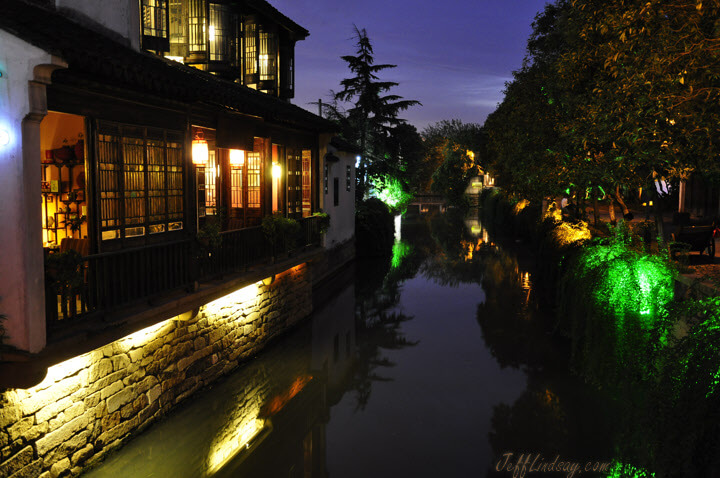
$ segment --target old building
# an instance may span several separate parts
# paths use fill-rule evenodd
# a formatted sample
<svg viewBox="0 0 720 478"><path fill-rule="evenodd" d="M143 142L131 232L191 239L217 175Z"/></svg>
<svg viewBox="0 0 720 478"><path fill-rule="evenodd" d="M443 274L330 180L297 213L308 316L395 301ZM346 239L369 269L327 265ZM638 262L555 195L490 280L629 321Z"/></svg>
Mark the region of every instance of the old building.
<svg viewBox="0 0 720 478"><path fill-rule="evenodd" d="M0 18L0 215L0 312L3 316L2 386L12 388L2 397L4 408L16 411L0 419L0 449L10 443L0 458L0 468L9 475L31 465L42 471L67 458L71 467L82 466L72 453L90 446L93 456L112 441L121 440L195 390L232 368L312 310L312 284L352 257L353 226L351 205L332 211L327 241L322 236L328 182L326 165L333 124L289 102L294 95L295 45L309 33L264 0L111 0L5 0ZM59 396L52 384L83 375L83 393ZM345 160L342 173L343 202L352 201L353 164ZM59 430L65 438L88 432L72 450L59 451ZM32 422L33 433L14 435L18 421ZM45 390L45 398L29 407L21 398ZM104 377L119 373L124 377L108 392ZM123 410L121 422L101 418L111 410ZM128 376L139 373L147 376L139 389ZM83 411L61 417L64 411L81 403ZM172 382L148 395L156 382ZM87 398L104 389L101 401ZM107 359L115 364L108 369L98 364ZM59 401L69 407L46 408ZM105 400L123 393L123 400ZM262 228L263 218L275 217Z"/></svg>

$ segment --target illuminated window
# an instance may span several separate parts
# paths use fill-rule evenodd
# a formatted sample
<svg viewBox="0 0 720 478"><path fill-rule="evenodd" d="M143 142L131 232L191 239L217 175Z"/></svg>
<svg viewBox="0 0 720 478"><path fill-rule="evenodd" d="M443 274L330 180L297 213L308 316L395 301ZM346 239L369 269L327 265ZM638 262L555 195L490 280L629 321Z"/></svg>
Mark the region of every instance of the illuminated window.
<svg viewBox="0 0 720 478"><path fill-rule="evenodd" d="M205 202L206 214L211 215L215 215L217 210L217 188L219 173L219 168L216 159L216 150L210 150L208 156L208 162L205 168Z"/></svg>
<svg viewBox="0 0 720 478"><path fill-rule="evenodd" d="M101 123L98 136L98 188L100 199L100 228L103 239L140 236L183 228L183 167L182 134L158 129L124 126Z"/></svg>
<svg viewBox="0 0 720 478"><path fill-rule="evenodd" d="M168 0L141 0L142 33L143 37L142 41L144 49L154 51L169 51L169 39L168 25L169 21L168 12Z"/></svg>
<svg viewBox="0 0 720 478"><path fill-rule="evenodd" d="M302 153L302 214L304 218L310 215L312 211L311 206L311 195L312 191L311 182L311 150L303 150Z"/></svg>
<svg viewBox="0 0 720 478"><path fill-rule="evenodd" d="M261 180L262 164L261 157L259 152L249 152L247 155L247 183L248 187L247 208L259 208L261 204Z"/></svg>
<svg viewBox="0 0 720 478"><path fill-rule="evenodd" d="M245 55L245 75L255 75L257 72L257 62L258 58L257 43L257 25L253 22L246 22L244 29Z"/></svg>
<svg viewBox="0 0 720 478"><path fill-rule="evenodd" d="M243 166L237 165L231 165L231 208L243 208Z"/></svg>
<svg viewBox="0 0 720 478"><path fill-rule="evenodd" d="M211 61L228 61L232 60L234 56L232 52L235 34L234 21L234 15L230 12L230 6L211 3L209 7L210 22L208 40L209 38L209 53Z"/></svg>
<svg viewBox="0 0 720 478"><path fill-rule="evenodd" d="M206 48L206 4L205 0L188 0L188 49L190 53L195 52L204 52Z"/></svg>
<svg viewBox="0 0 720 478"><path fill-rule="evenodd" d="M262 82L274 82L276 78L276 50L277 52L276 36L272 33L261 30L259 34L260 47L259 54L259 80Z"/></svg>

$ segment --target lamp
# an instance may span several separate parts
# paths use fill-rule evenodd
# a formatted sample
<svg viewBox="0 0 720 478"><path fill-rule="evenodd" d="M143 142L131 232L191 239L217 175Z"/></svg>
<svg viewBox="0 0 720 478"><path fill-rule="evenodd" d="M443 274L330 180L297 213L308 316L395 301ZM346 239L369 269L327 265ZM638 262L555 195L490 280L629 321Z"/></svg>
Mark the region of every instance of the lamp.
<svg viewBox="0 0 720 478"><path fill-rule="evenodd" d="M275 163L274 163L272 167L272 176L275 180L276 179L281 177L281 168L279 164Z"/></svg>
<svg viewBox="0 0 720 478"><path fill-rule="evenodd" d="M229 154L230 162L231 166L243 166L245 158L245 154L244 150L231 149Z"/></svg>
<svg viewBox="0 0 720 478"><path fill-rule="evenodd" d="M207 164L209 155L208 144L204 137L202 130L196 129L195 137L192 142L192 163L198 166L203 166Z"/></svg>
<svg viewBox="0 0 720 478"><path fill-rule="evenodd" d="M0 130L0 146L4 146L10 143L10 136L7 130Z"/></svg>

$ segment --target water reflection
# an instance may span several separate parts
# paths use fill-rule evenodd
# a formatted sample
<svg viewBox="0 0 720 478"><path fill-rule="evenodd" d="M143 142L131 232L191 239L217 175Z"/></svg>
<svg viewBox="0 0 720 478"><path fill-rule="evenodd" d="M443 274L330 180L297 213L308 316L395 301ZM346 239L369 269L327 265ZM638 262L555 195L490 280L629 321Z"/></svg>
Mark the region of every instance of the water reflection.
<svg viewBox="0 0 720 478"><path fill-rule="evenodd" d="M327 478L423 476L508 476L494 473L494 466L506 451L560 454L572 459L609 457L614 412L608 399L578 382L567 368L567 348L553 336L550 322L534 296L532 261L523 250L500 245L481 222L450 208L447 212L402 221L391 258L362 262L333 282L322 307L307 324L209 390L202 392L170 417L145 432L87 476L180 477L229 476Z"/></svg>

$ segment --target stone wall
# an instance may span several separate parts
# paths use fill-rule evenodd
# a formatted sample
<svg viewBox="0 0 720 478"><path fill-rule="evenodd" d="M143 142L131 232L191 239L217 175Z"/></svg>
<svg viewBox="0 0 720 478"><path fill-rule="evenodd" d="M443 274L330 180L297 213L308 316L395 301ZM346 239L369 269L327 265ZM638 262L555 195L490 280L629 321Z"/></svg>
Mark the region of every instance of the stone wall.
<svg viewBox="0 0 720 478"><path fill-rule="evenodd" d="M231 293L202 307L195 313L172 318L88 353L51 367L42 383L28 390L7 390L0 395L0 477L51 477L75 475L162 416L191 394L237 367L239 363L260 351L270 340L310 314L312 307L312 284L310 267L302 264L277 275L271 284L255 283Z"/></svg>

